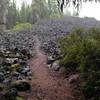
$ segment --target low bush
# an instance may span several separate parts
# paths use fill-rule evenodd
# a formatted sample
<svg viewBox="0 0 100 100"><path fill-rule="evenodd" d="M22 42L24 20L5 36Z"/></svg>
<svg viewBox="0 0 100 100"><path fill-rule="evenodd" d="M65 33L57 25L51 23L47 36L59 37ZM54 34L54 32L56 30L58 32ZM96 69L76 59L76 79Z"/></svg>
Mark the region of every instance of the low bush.
<svg viewBox="0 0 100 100"><path fill-rule="evenodd" d="M33 26L29 23L18 23L10 30L13 31L17 31L23 29L27 29L32 27Z"/></svg>
<svg viewBox="0 0 100 100"><path fill-rule="evenodd" d="M59 40L60 43L62 59L60 61L60 65L65 67L66 68L66 72L67 74L72 73L78 72L83 77L83 81L81 83L81 88L83 93L85 97L85 100L100 100L100 30L95 28L92 28L87 31L81 30L83 29L77 28L79 29L76 29L64 37Z"/></svg>

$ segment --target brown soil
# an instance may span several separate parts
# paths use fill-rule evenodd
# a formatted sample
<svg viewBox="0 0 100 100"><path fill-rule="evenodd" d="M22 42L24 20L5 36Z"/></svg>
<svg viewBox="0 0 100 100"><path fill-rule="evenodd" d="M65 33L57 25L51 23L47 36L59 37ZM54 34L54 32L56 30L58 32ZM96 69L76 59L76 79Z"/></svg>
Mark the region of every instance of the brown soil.
<svg viewBox="0 0 100 100"><path fill-rule="evenodd" d="M27 95L26 93L27 100L75 100L72 95L71 93L71 89L69 85L67 85L67 84L64 80L64 79L61 75L60 76L58 72L54 72L49 69L48 68L46 64L47 60L47 56L43 53L44 52L40 50L40 42L36 36L36 43L35 47L36 53L36 57L30 60L29 63L30 66L33 74L31 85L32 85L32 90L31 88L30 94Z"/></svg>

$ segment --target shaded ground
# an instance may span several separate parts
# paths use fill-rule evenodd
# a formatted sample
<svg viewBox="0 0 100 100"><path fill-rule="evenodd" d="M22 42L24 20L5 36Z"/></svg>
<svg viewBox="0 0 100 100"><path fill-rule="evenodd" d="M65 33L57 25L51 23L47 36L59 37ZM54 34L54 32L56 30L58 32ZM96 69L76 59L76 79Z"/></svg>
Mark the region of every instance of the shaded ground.
<svg viewBox="0 0 100 100"><path fill-rule="evenodd" d="M71 95L71 91L70 87L66 85L63 79L64 78L59 75L56 75L60 73L51 72L49 69L48 71L48 68L46 66L47 57L40 49L40 44L41 46L40 42L36 36L35 40L36 38L35 42L36 41L35 47L36 53L37 53L35 58L31 59L29 62L29 64L33 73L32 84L31 82L32 86L32 89L30 95L26 96L28 97L28 100L75 100Z"/></svg>

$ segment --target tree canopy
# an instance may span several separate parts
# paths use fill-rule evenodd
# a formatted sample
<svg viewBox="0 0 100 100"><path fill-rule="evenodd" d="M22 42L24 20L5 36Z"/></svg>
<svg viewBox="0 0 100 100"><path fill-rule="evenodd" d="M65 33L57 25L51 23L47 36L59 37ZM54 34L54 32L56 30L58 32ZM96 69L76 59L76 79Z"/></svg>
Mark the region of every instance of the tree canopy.
<svg viewBox="0 0 100 100"><path fill-rule="evenodd" d="M82 2L89 2L87 1L92 2L100 2L100 0L57 0L58 4L58 8L59 6L62 13L65 5L66 7L67 5L72 3L74 7L75 7L78 11L81 5L82 7Z"/></svg>

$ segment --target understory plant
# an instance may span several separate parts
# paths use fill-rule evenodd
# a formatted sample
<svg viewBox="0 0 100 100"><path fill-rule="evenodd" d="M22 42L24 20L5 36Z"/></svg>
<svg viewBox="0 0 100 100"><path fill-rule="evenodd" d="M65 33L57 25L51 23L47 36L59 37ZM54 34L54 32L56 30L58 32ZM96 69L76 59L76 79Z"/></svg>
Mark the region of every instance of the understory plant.
<svg viewBox="0 0 100 100"><path fill-rule="evenodd" d="M10 30L13 32L14 32L24 29L28 29L32 27L32 24L28 23L16 23L16 25Z"/></svg>
<svg viewBox="0 0 100 100"><path fill-rule="evenodd" d="M67 74L72 73L77 73L77 72L81 75L82 79L81 85L81 89L84 95L85 99L86 100L100 100L100 30L96 28L92 28L88 30L87 31L80 28L77 28L59 40L61 53L62 57L62 59L60 61L60 65L65 67L66 71Z"/></svg>

